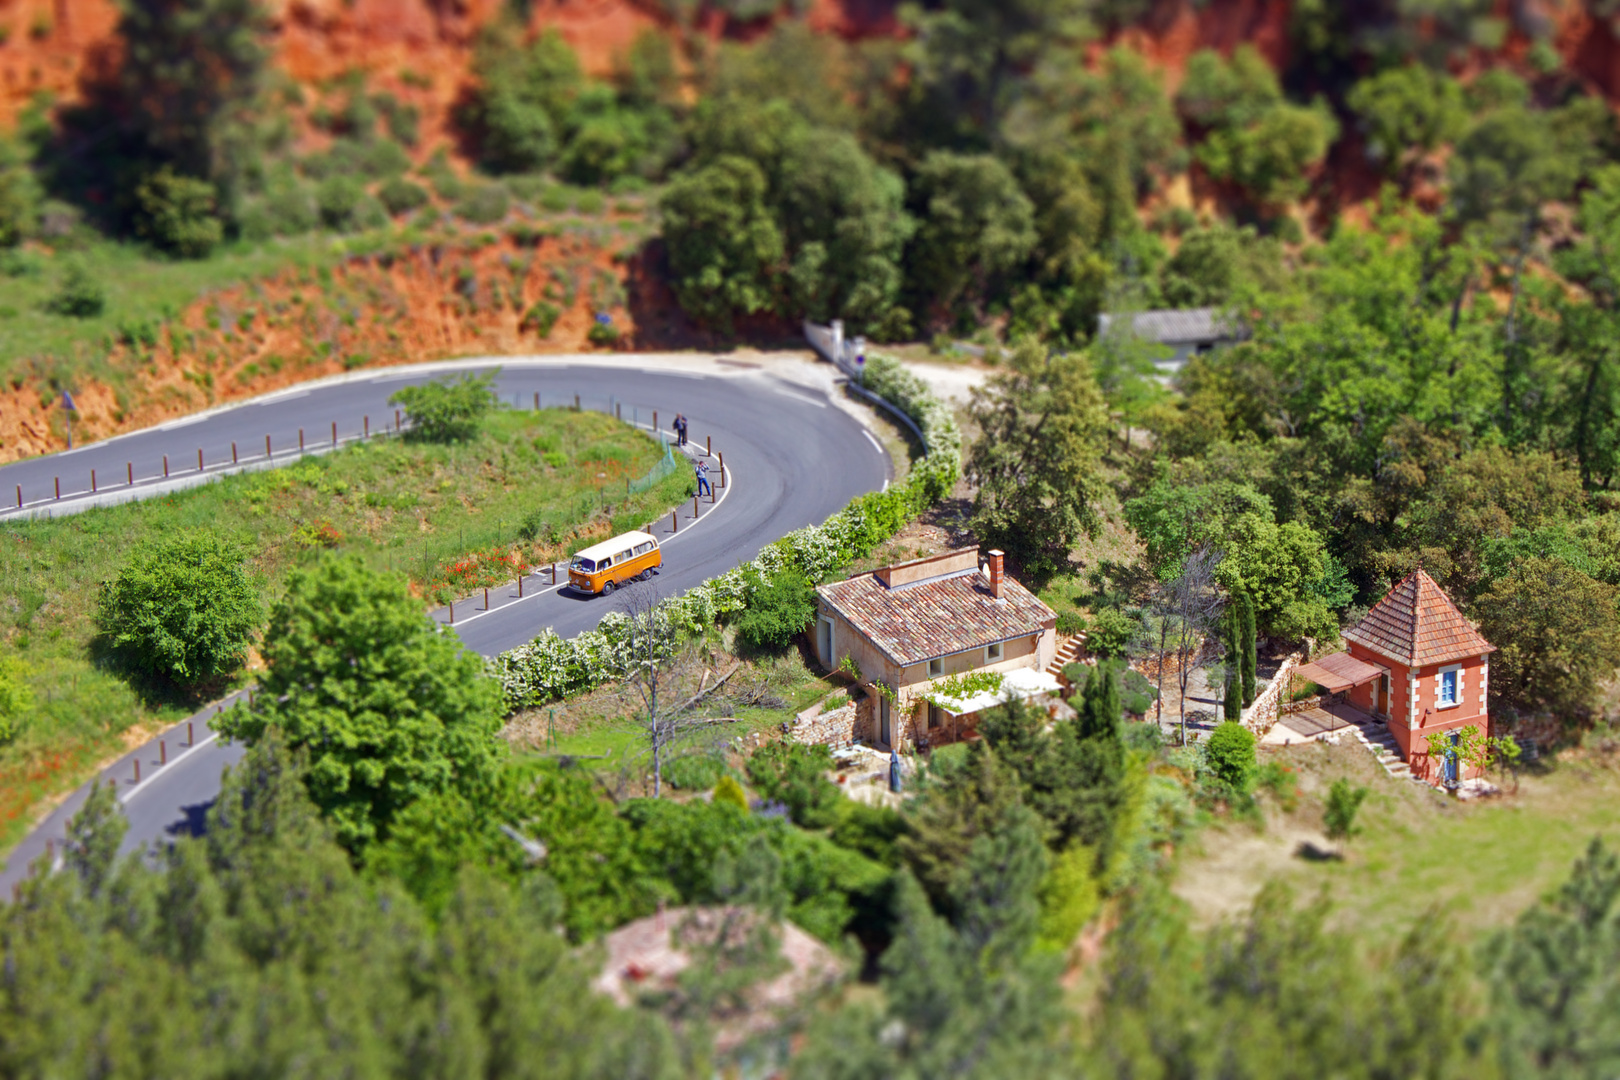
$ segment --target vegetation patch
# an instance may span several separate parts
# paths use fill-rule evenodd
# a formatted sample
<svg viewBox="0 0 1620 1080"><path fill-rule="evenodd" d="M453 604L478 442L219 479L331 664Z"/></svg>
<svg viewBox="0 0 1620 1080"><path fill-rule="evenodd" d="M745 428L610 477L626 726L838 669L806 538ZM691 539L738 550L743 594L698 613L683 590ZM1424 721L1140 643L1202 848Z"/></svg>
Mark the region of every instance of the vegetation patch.
<svg viewBox="0 0 1620 1080"><path fill-rule="evenodd" d="M571 538L628 515L651 521L684 495L687 476L679 473L632 497L601 478L598 463L577 460L593 447L625 455L629 469L647 473L660 460L661 450L643 434L600 413L548 410L493 413L479 436L449 446L379 438L273 470L232 476L183 492L52 520L9 523L0 530L0 634L34 707L7 714L16 736L0 745L0 773L8 798L0 845L10 845L26 825L28 808L40 797L75 785L92 762L122 746L125 734L180 719L239 665L216 663L183 647L149 602L152 592L143 579L113 586L104 603L101 583L122 581L133 552L175 543L218 543L246 556L245 571L257 582L243 602L256 606L277 596L289 574L335 548L375 570L408 576L418 595L441 602L491 579L510 580L517 565L537 566L562 556ZM120 674L125 638L152 674L133 683ZM493 550L500 554L476 575L448 573L446 569ZM558 446L559 466L545 462L535 442ZM539 515L545 530L523 538L523 522ZM196 691L186 672L208 673ZM240 639L225 652L240 661Z"/></svg>

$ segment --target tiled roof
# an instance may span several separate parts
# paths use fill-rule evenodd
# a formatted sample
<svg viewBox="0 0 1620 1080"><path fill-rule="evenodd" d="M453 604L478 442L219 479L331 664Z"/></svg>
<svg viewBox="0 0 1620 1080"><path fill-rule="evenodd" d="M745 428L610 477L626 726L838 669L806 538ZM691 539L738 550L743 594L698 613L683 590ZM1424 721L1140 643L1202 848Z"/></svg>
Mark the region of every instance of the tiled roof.
<svg viewBox="0 0 1620 1080"><path fill-rule="evenodd" d="M843 616L851 625L870 639L889 659L902 666L1035 633L1055 624L1055 612L1012 578L1003 578L1001 600L991 597L986 579L975 569L889 588L870 572L845 581L819 586L817 591L828 606Z"/></svg>
<svg viewBox="0 0 1620 1080"><path fill-rule="evenodd" d="M1476 656L1495 651L1426 572L1420 569L1403 579L1354 627L1342 633L1345 639L1408 666L1422 666Z"/></svg>

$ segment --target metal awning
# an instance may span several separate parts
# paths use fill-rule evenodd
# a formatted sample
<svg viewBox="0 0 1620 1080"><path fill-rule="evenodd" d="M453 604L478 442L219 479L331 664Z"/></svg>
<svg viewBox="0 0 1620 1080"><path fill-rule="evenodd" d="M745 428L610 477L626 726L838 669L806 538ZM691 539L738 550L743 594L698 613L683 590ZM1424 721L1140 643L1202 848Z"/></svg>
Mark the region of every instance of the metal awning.
<svg viewBox="0 0 1620 1080"><path fill-rule="evenodd" d="M1329 655L1296 668L1294 674L1320 685L1331 692L1336 693L1370 682L1388 673L1387 669L1363 661L1344 652Z"/></svg>

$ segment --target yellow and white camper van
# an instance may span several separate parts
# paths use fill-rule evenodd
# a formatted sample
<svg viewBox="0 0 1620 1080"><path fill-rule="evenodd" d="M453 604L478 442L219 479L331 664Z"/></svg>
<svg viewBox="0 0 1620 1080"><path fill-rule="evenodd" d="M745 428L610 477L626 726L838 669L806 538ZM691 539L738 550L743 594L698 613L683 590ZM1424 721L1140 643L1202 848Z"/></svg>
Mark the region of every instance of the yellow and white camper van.
<svg viewBox="0 0 1620 1080"><path fill-rule="evenodd" d="M648 533L636 531L623 534L585 549L574 555L569 565L569 583L577 591L593 594L609 594L619 585L628 580L645 580L662 565L661 550L657 539Z"/></svg>

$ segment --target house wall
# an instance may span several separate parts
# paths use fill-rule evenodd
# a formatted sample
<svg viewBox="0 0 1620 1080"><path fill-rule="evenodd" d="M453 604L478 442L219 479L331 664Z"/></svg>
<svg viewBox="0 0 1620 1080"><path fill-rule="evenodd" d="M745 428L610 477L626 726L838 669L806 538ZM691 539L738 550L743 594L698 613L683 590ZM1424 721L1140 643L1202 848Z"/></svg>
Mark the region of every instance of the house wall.
<svg viewBox="0 0 1620 1080"><path fill-rule="evenodd" d="M979 670L1010 671L1021 668L1044 670L1049 667L1056 653L1056 635L1054 626L1043 627L1039 632L1005 642L1002 660L986 665L982 649L944 657L944 674L930 679L927 662L903 667L895 664L838 612L821 604L813 641L818 662L829 669L836 669L846 655L853 657L861 672L863 685L879 681L897 689L900 702L893 715L894 732L904 743L915 743L917 736L927 731L926 702L921 699L933 681L964 672ZM880 739L880 726L873 692L869 692L856 716L853 727L855 738L874 743ZM823 619L830 619L833 626L831 654L823 656L823 641L818 627Z"/></svg>
<svg viewBox="0 0 1620 1080"><path fill-rule="evenodd" d="M1391 690L1387 724L1413 774L1433 784L1440 781L1439 765L1430 763L1426 735L1473 725L1487 738L1491 733L1488 711L1489 675L1488 656L1473 656L1450 662L1413 668L1352 642L1347 649L1351 655L1370 663L1380 664L1390 670ZM1454 667L1459 671L1458 704L1442 707L1439 701L1440 671ZM1347 695L1351 703L1370 712L1374 711L1375 684L1355 688ZM1465 767L1463 778L1479 775Z"/></svg>

